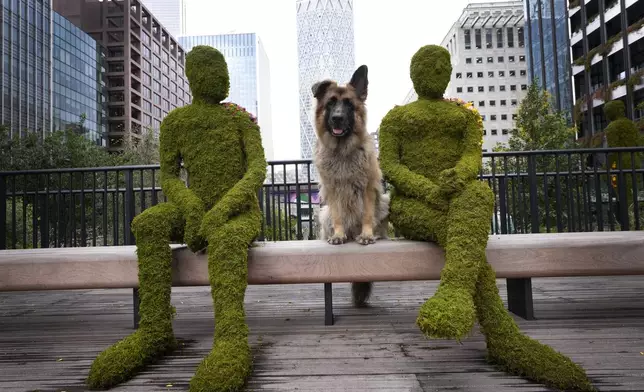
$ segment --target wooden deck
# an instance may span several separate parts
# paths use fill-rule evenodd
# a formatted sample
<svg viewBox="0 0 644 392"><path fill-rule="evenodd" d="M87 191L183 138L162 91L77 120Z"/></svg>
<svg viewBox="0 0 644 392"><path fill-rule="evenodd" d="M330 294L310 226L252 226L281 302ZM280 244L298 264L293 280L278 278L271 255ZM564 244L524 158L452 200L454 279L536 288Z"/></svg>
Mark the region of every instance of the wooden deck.
<svg viewBox="0 0 644 392"><path fill-rule="evenodd" d="M354 309L349 306L348 284L334 284L334 307L336 326L323 326L323 288L321 284L276 286L249 286L247 293L247 316L252 332L251 341L256 355L254 374L248 385L247 391L410 391L533 392L550 390L498 371L484 361L485 345L478 331L461 345L450 341L424 340L414 323L419 305L436 290L436 282L376 283L371 309ZM119 290L94 290L0 293L0 391L76 392L85 390L83 382L91 362L100 351L132 331L132 291ZM529 335L570 356L585 367L601 391L644 391L644 277L611 277L606 278L533 279L536 321L518 320L520 327ZM185 345L181 349L122 386L112 389L116 392L163 391L185 391L197 365L210 349L212 343L213 315L208 287L173 289L173 302L177 308L175 332ZM502 296L505 301L505 282L498 280Z"/></svg>

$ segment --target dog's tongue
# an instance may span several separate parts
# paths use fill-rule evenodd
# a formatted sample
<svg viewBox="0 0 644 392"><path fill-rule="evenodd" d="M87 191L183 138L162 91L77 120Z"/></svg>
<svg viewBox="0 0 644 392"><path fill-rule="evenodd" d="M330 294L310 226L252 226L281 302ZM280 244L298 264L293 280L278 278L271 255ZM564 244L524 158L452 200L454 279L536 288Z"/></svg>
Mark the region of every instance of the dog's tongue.
<svg viewBox="0 0 644 392"><path fill-rule="evenodd" d="M337 135L339 135L343 133L343 130L341 129L333 129L333 133Z"/></svg>

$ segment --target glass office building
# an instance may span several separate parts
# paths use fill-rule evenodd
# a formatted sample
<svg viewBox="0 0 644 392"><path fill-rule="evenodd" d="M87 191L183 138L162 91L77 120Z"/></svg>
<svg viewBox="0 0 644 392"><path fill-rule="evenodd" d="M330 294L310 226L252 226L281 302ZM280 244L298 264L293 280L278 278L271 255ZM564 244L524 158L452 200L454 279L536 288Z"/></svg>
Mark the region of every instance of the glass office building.
<svg viewBox="0 0 644 392"><path fill-rule="evenodd" d="M272 124L270 86L270 68L267 56L260 38L254 33L230 33L232 34L184 36L178 38L179 43L187 53L195 46L202 45L211 46L218 49L225 57L230 75L230 83L229 96L224 100L238 104L257 117L261 131L266 160L273 160Z"/></svg>
<svg viewBox="0 0 644 392"><path fill-rule="evenodd" d="M0 40L0 50L2 54L2 102L1 123L9 128L12 135L18 132L36 131L44 135L51 130L51 98L50 78L51 72L50 51L52 38L50 30L51 14L49 1L39 0L24 0L20 1L4 1L0 11L0 19L2 23L2 40Z"/></svg>
<svg viewBox="0 0 644 392"><path fill-rule="evenodd" d="M525 0L524 4L528 39L528 58L529 80L531 84L535 79L540 86L551 94L553 99L552 104L555 109L563 111L569 122L572 122L572 110L573 104L571 70L570 45L568 26L567 0Z"/></svg>
<svg viewBox="0 0 644 392"><path fill-rule="evenodd" d="M62 130L78 124L81 116L85 116L83 130L88 138L100 145L106 145L105 138L106 124L105 113L105 86L103 81L104 73L104 53L96 41L87 34L56 12L52 12L53 26L53 88L52 92L53 100L53 130Z"/></svg>

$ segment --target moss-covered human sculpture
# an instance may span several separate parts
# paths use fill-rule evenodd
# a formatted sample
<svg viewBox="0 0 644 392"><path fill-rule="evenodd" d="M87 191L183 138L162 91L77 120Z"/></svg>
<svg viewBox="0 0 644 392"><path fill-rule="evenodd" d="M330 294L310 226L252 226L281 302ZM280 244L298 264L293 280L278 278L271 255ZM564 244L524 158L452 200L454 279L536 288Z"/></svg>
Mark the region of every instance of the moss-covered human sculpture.
<svg viewBox="0 0 644 392"><path fill-rule="evenodd" d="M637 147L640 143L640 136L638 128L636 124L625 116L625 104L620 100L616 100L605 103L604 107L604 113L609 122L604 132L606 136L607 142L609 147ZM626 184L626 202L624 207L629 209L633 201L633 195L632 174L626 170L633 168L639 168L639 161L637 153L633 153L633 157L630 152L622 152L621 154L615 153L609 154L609 164L612 169L620 169L626 171L623 176ZM615 176L615 182L617 185L617 176Z"/></svg>
<svg viewBox="0 0 644 392"><path fill-rule="evenodd" d="M452 70L449 52L440 46L429 45L419 49L412 59L410 73L414 88L418 95L417 101L391 109L382 120L379 132L380 162L384 177L393 186L390 210L390 221L406 239L436 242L445 249L446 261L436 293L422 305L416 322L423 333L430 338L462 339L470 332L477 318L486 339L489 359L509 372L559 388L587 391L594 390L583 370L569 359L550 348L522 334L500 299L493 270L486 260L486 248L489 235L490 220L493 214L493 194L487 184L477 179L482 165L482 122L477 112L457 103L443 98Z"/></svg>
<svg viewBox="0 0 644 392"><path fill-rule="evenodd" d="M256 194L265 179L266 163L259 128L247 112L234 104L220 102L228 95L229 77L226 63L222 54L210 46L196 46L186 55L186 71L193 97L192 104L173 110L164 118L160 132L161 186L169 201L147 209L133 220L132 227L136 239L139 264L140 326L136 332L102 352L93 362L87 382L91 388L107 388L127 380L177 345L172 329L171 280L171 241L184 241L192 251L200 251L207 245L209 276L216 320L213 349L200 364L190 384L190 391L235 391L242 388L252 369L251 354L248 342L248 328L245 322L244 299L247 282L247 250L260 231L262 219ZM179 177L181 161L189 175L189 188Z"/></svg>

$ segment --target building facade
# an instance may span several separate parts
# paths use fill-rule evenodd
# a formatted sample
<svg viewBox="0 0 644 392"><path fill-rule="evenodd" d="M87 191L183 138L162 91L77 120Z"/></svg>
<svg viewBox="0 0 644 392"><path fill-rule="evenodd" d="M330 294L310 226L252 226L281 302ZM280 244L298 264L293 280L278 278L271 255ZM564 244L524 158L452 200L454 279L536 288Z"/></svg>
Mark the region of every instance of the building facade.
<svg viewBox="0 0 644 392"><path fill-rule="evenodd" d="M642 111L638 108L644 101L644 28L644 0L592 0L588 1L570 0L568 11L571 35L570 40L572 59L573 88L575 101L574 113L580 137L590 136L603 131L608 123L603 112L604 103L611 100L621 100L625 103L627 118L638 119L642 116Z"/></svg>
<svg viewBox="0 0 644 392"><path fill-rule="evenodd" d="M53 31L52 74L53 83L52 88L53 130L62 130L77 125L83 116L83 130L88 138L99 145L106 146L106 87L104 79L105 75L105 51L95 40L56 12L52 12Z"/></svg>
<svg viewBox="0 0 644 392"><path fill-rule="evenodd" d="M490 151L498 143L507 143L511 130L515 128L516 110L527 92L528 82L526 54L525 20L521 1L469 4L440 44L450 52L453 71L445 96L449 98L459 98L474 105L482 116L484 125L483 151ZM415 101L418 97L413 87L403 101L403 104Z"/></svg>
<svg viewBox="0 0 644 392"><path fill-rule="evenodd" d="M313 109L314 100L311 89L314 83L328 78L343 83L348 83L355 69L354 23L353 14L353 0L296 0L298 53L299 73L300 139L301 156L305 159L310 159L313 153L316 139L313 117ZM316 178L315 172L312 177Z"/></svg>
<svg viewBox="0 0 644 392"><path fill-rule="evenodd" d="M572 122L573 102L568 15L568 0L525 0L524 11L526 20L528 68L529 83L536 82L543 90L547 90L552 97L552 106L563 113L571 124Z"/></svg>
<svg viewBox="0 0 644 392"><path fill-rule="evenodd" d="M172 36L176 38L182 35L186 34L186 0L143 0L143 4L153 16L157 18L159 22L170 34Z"/></svg>
<svg viewBox="0 0 644 392"><path fill-rule="evenodd" d="M149 130L158 134L160 123L168 112L177 107L183 106L192 100L184 70L185 54L183 49L152 13L137 0L109 1L83 0L53 0L53 9L87 33L106 49L106 66L108 112L107 117L108 150L113 151L121 151L128 140L139 141L145 131Z"/></svg>
<svg viewBox="0 0 644 392"><path fill-rule="evenodd" d="M51 131L52 118L51 105L51 49L52 45L51 22L51 11L49 2L42 0L24 0L20 2L4 1L0 11L0 18L3 30L0 45L2 56L2 101L1 124L8 127L12 136L18 132L21 136L26 132L37 132L44 136Z"/></svg>
<svg viewBox="0 0 644 392"><path fill-rule="evenodd" d="M257 117L258 122L260 126L265 154L267 160L272 160L274 156L272 129L271 91L270 84L270 70L269 61L260 37L254 33L234 33L230 34L189 36L179 37L179 42L187 53L196 45L207 45L218 49L224 56L228 66L230 78L230 86L229 95L226 100L236 103Z"/></svg>

